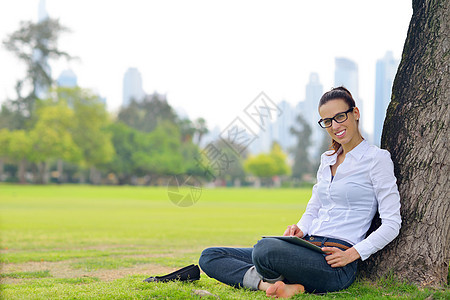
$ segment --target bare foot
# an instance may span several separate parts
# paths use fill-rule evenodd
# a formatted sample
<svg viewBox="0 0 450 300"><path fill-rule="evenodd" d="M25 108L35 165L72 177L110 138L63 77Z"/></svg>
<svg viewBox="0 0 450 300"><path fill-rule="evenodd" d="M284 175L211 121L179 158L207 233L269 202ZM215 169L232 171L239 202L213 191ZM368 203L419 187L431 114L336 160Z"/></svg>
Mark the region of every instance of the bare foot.
<svg viewBox="0 0 450 300"><path fill-rule="evenodd" d="M304 291L304 286L299 284L286 284L282 281L278 281L266 289L266 295L270 297L281 298L289 298L296 294L305 292Z"/></svg>

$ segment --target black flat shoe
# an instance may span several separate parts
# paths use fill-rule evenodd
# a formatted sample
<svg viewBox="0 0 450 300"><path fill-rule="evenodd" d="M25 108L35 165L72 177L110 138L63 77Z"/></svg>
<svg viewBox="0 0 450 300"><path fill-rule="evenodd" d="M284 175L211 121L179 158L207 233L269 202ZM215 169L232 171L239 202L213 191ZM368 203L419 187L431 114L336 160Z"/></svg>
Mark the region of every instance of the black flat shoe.
<svg viewBox="0 0 450 300"><path fill-rule="evenodd" d="M200 278L200 270L198 266L193 264L190 265L185 267L184 267L169 274L162 276L153 276L148 278L143 281L146 282L157 282L180 281L186 281L190 282L192 281L199 280Z"/></svg>

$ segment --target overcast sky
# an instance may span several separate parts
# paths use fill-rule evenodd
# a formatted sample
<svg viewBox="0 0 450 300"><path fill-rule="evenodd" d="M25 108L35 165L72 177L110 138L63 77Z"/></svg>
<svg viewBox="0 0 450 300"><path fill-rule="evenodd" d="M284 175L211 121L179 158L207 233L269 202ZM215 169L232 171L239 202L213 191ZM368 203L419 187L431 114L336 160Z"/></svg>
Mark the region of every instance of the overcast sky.
<svg viewBox="0 0 450 300"><path fill-rule="evenodd" d="M275 1L215 1L63 0L46 0L48 15L58 19L73 31L61 37L60 48L79 57L81 61L52 63L53 77L57 77L63 69L70 67L77 75L79 86L93 89L106 98L109 111L117 111L122 101L122 79L128 67L137 67L142 74L144 90L148 93L155 91L166 93L170 104L175 107L182 107L192 119L203 116L211 129L216 124L224 129L262 90L274 101L286 100L294 105L305 98L305 87L311 72L317 72L326 91L334 84L334 57L348 57L359 65L359 101L364 101L365 117L364 124L368 132L372 131L376 59L382 58L389 49L396 58L400 58L412 13L411 0ZM0 12L0 37L3 41L7 34L17 29L21 20L37 21L39 0L2 1ZM25 69L14 57L2 48L0 52L0 102L14 95L14 83L24 75Z"/></svg>

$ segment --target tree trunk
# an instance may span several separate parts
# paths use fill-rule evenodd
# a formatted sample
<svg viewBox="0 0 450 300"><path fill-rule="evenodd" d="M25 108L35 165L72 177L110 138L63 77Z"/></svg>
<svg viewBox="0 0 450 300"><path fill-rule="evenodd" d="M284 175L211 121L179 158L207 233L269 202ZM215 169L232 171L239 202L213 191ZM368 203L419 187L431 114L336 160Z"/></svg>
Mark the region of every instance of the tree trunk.
<svg viewBox="0 0 450 300"><path fill-rule="evenodd" d="M3 181L4 165L3 159L1 157L0 159L0 182Z"/></svg>
<svg viewBox="0 0 450 300"><path fill-rule="evenodd" d="M390 151L393 160L401 198L402 227L399 236L383 250L373 255L361 265L361 275L373 279L392 272L402 279L421 285L437 286L446 284L450 257L449 243L450 239L449 162L448 156L450 83L449 76L450 59L448 38L450 30L449 0L415 0L413 4L413 14L403 52L402 59L394 81L392 97L384 124L382 138L382 147Z"/></svg>
<svg viewBox="0 0 450 300"><path fill-rule="evenodd" d="M48 163L44 161L45 162L38 163L37 167L38 169L38 176L37 183L40 184L48 184L49 180Z"/></svg>
<svg viewBox="0 0 450 300"><path fill-rule="evenodd" d="M81 184L85 184L86 182L86 178L84 170L82 170L80 171L79 182Z"/></svg>
<svg viewBox="0 0 450 300"><path fill-rule="evenodd" d="M260 188L261 186L261 179L258 177L256 177L254 183L253 187L256 188Z"/></svg>
<svg viewBox="0 0 450 300"><path fill-rule="evenodd" d="M49 165L49 163L47 162L43 162L43 184L48 184L50 180Z"/></svg>
<svg viewBox="0 0 450 300"><path fill-rule="evenodd" d="M59 184L63 183L64 179L63 169L64 163L62 159L58 159L57 162L58 181Z"/></svg>
<svg viewBox="0 0 450 300"><path fill-rule="evenodd" d="M101 175L100 171L98 171L93 165L90 169L89 179L92 185L97 185L101 184Z"/></svg>
<svg viewBox="0 0 450 300"><path fill-rule="evenodd" d="M26 161L27 160L23 159L19 161L18 168L18 175L19 183L24 184L26 183L25 173L26 169Z"/></svg>

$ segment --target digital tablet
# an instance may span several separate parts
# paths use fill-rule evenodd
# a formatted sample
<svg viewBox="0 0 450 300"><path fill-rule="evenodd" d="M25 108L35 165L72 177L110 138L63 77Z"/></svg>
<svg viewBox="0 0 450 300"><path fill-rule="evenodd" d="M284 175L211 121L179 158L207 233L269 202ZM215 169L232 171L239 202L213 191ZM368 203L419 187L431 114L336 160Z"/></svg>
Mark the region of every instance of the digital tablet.
<svg viewBox="0 0 450 300"><path fill-rule="evenodd" d="M322 254L326 254L321 248L311 243L296 236L262 236L262 238L275 238L279 239L298 245L305 247L320 253Z"/></svg>

